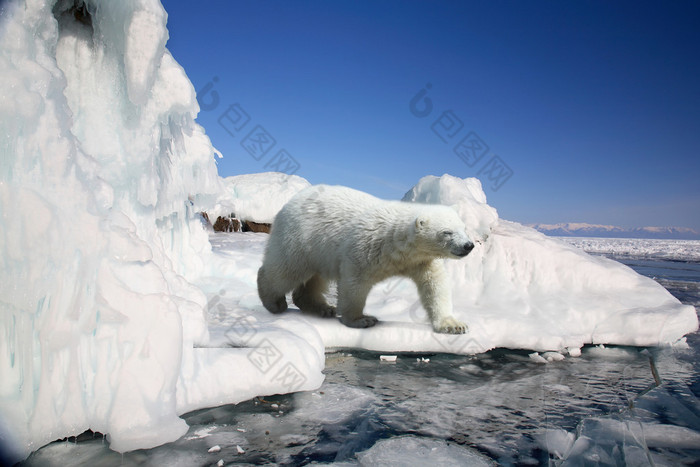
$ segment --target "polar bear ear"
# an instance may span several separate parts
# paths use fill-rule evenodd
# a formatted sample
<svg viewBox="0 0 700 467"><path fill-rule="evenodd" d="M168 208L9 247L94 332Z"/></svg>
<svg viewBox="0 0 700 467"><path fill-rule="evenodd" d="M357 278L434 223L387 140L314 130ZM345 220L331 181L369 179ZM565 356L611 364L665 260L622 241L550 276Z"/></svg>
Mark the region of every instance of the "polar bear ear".
<svg viewBox="0 0 700 467"><path fill-rule="evenodd" d="M416 218L415 223L415 227L416 229L420 229L424 227L428 224L428 218L422 215Z"/></svg>

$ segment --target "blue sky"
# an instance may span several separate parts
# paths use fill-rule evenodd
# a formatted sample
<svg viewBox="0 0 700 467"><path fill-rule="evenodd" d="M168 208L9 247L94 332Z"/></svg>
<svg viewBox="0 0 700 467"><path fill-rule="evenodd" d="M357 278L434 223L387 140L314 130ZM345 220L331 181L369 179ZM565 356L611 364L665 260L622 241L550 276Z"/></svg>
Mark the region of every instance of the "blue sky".
<svg viewBox="0 0 700 467"><path fill-rule="evenodd" d="M198 120L225 158L218 163L221 176L271 170L294 171L314 183L344 184L389 199L401 198L423 175L478 176L490 203L502 218L526 223L589 222L629 227L655 225L700 228L700 6L698 2L520 1L471 2L385 1L208 1L197 3L162 0L168 13L169 49L185 69L200 95L201 110Z"/></svg>

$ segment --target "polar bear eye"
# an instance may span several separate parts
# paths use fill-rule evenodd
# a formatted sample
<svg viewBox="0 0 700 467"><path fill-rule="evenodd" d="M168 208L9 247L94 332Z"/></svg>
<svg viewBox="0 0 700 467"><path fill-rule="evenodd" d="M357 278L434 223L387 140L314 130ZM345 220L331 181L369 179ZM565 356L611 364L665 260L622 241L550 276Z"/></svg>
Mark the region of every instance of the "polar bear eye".
<svg viewBox="0 0 700 467"><path fill-rule="evenodd" d="M453 235L453 232L449 230L445 230L441 232L441 236L442 235L446 237L449 237Z"/></svg>

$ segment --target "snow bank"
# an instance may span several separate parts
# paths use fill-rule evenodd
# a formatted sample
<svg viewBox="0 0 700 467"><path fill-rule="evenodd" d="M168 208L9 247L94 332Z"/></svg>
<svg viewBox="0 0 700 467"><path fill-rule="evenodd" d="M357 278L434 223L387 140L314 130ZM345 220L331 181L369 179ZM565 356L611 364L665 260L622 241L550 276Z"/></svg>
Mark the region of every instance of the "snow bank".
<svg viewBox="0 0 700 467"><path fill-rule="evenodd" d="M244 400L256 395L288 390L284 379L261 375L250 349L210 349L205 313L207 297L189 281L204 272L211 250L206 233L195 215L216 200L222 189L213 158L214 151L202 128L193 121L198 109L192 84L167 49L166 14L158 0L103 1L99 0L17 1L3 3L0 48L0 203L0 449L10 450L10 460L18 460L46 443L90 429L107 434L112 449L123 451L158 445L179 438L188 428L178 415L191 408ZM278 348L303 361L294 367L306 376L300 388L319 386L324 352L321 343L299 342L305 334L272 329L268 334L279 337Z"/></svg>
<svg viewBox="0 0 700 467"><path fill-rule="evenodd" d="M277 212L297 193L311 184L302 177L276 172L241 175L223 178L224 190L214 206L207 210L210 219L214 220L219 216L234 214L236 218L261 223L272 223Z"/></svg>

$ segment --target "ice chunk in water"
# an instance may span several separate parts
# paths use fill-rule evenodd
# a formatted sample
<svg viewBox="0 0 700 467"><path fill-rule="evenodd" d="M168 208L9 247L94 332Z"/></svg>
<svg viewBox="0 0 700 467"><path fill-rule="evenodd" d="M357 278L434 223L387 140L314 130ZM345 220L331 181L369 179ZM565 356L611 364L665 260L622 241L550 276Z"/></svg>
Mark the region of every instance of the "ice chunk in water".
<svg viewBox="0 0 700 467"><path fill-rule="evenodd" d="M496 466L495 462L475 450L441 440L411 436L402 436L379 441L368 450L357 454L358 459L362 465L371 466L377 465L390 466L402 466L407 465L424 466L433 465L446 466Z"/></svg>

